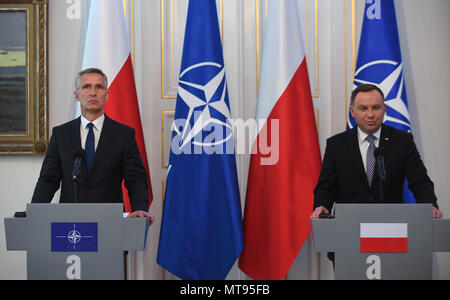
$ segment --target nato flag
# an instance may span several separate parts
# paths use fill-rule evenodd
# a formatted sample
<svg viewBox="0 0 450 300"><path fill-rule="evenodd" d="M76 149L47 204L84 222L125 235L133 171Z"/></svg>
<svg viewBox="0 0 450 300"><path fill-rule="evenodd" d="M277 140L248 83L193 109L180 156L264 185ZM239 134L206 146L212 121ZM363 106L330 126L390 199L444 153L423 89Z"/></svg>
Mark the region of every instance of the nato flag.
<svg viewBox="0 0 450 300"><path fill-rule="evenodd" d="M51 252L98 252L98 223L51 223Z"/></svg>
<svg viewBox="0 0 450 300"><path fill-rule="evenodd" d="M170 157L157 261L161 266L182 279L224 279L243 249L242 220L232 127L229 120L231 116L230 112L221 41L215 0L190 0L189 2L175 116Z"/></svg>

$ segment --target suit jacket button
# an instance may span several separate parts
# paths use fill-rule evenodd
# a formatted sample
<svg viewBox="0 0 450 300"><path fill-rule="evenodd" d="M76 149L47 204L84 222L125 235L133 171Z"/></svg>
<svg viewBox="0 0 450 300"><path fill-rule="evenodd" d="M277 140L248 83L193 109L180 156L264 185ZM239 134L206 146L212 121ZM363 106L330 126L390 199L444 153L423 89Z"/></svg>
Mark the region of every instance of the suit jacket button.
<svg viewBox="0 0 450 300"><path fill-rule="evenodd" d="M374 198L371 196L369 196L369 200L370 202L374 202Z"/></svg>

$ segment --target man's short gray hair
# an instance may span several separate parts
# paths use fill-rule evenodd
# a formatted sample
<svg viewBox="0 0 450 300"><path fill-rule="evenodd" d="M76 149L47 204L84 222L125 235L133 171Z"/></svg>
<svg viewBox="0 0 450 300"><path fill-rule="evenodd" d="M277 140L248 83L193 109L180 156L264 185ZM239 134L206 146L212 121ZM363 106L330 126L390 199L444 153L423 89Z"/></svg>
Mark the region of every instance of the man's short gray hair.
<svg viewBox="0 0 450 300"><path fill-rule="evenodd" d="M80 79L83 75L88 74L93 74L93 73L101 75L103 78L104 79L105 87L108 88L108 79L105 73L101 70L97 68L88 68L79 72L76 77L75 82L75 90L78 90L80 87Z"/></svg>

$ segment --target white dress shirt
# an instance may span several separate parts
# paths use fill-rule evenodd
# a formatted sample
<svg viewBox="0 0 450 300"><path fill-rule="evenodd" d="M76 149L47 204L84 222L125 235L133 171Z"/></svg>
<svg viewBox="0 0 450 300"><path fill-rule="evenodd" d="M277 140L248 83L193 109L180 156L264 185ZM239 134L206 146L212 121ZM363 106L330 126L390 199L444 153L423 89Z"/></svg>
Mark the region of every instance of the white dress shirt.
<svg viewBox="0 0 450 300"><path fill-rule="evenodd" d="M367 162L366 164L367 158L367 154L368 148L370 144L368 140L365 138L369 135L365 133L358 127L358 135L359 147L361 154L364 166L364 169L367 170ZM381 127L372 135L376 137L374 143L377 148L379 147L380 136L381 134Z"/></svg>
<svg viewBox="0 0 450 300"><path fill-rule="evenodd" d="M105 117L104 113L103 115L92 122L88 121L87 119L82 116L81 117L80 132L82 149L86 150L85 149L86 141L89 130L88 126L86 126L90 123L94 124L93 128L95 139L95 151L97 148L98 144L102 130L105 118Z"/></svg>

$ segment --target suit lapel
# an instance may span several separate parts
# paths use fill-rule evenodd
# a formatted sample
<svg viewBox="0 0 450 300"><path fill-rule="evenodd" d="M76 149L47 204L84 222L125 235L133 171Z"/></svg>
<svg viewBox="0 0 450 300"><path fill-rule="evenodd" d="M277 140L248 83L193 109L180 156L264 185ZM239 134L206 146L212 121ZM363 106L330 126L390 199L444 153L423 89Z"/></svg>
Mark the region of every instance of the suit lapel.
<svg viewBox="0 0 450 300"><path fill-rule="evenodd" d="M387 127L383 125L382 128L380 138L379 148L382 150L383 154L385 154L389 152L390 148L391 131L390 131L389 127Z"/></svg>
<svg viewBox="0 0 450 300"><path fill-rule="evenodd" d="M84 152L82 148L81 141L81 132L80 134L81 118L79 117L73 121L72 124L71 132L72 136L72 149L76 149L74 153L81 152L85 153ZM81 173L85 173L87 172L87 168L86 168L84 163L83 162L81 169Z"/></svg>
<svg viewBox="0 0 450 300"><path fill-rule="evenodd" d="M80 117L76 119L75 119L73 123L72 124L72 148L75 149L82 149L81 142L80 127L81 122L81 118Z"/></svg>

